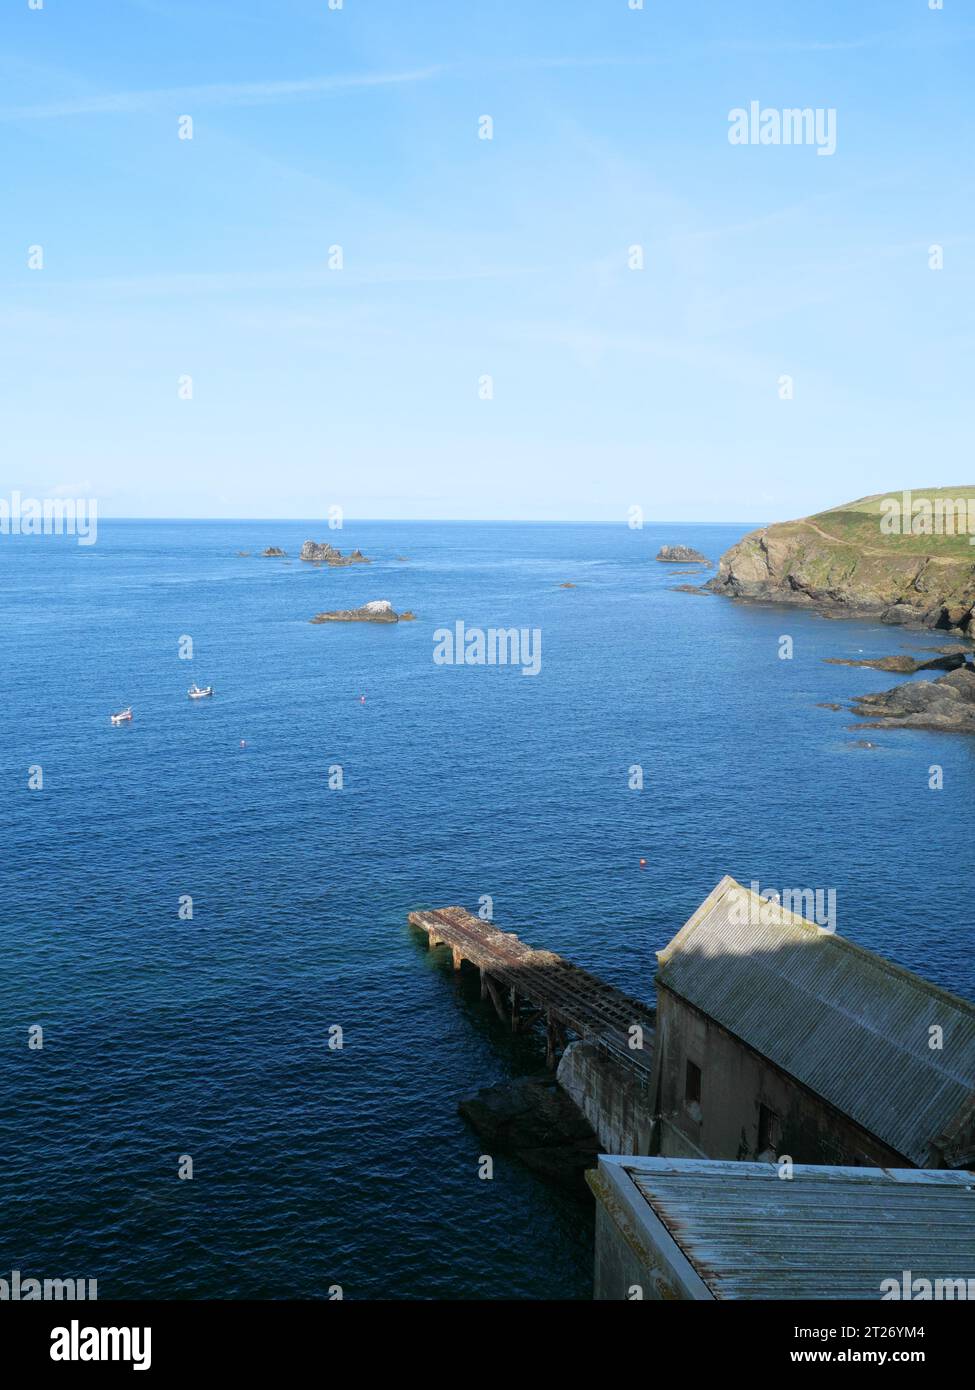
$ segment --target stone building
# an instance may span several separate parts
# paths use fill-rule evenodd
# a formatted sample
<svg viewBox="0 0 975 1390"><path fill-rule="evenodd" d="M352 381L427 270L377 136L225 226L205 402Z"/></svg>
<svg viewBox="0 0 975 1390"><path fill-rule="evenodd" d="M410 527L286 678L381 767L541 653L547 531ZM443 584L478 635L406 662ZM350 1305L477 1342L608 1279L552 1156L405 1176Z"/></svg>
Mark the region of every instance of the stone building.
<svg viewBox="0 0 975 1390"><path fill-rule="evenodd" d="M788 1156L797 1164L935 1168L975 1166L975 1008L968 1002L760 896L725 877L658 957L652 1152L660 1155L740 1161Z"/></svg>

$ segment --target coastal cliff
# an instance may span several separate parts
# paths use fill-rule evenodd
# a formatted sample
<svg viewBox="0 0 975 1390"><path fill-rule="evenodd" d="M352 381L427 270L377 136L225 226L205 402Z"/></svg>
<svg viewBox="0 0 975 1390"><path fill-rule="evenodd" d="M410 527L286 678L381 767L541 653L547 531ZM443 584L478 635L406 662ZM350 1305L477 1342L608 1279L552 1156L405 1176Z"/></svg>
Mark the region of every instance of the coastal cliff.
<svg viewBox="0 0 975 1390"><path fill-rule="evenodd" d="M975 486L875 495L806 518L775 524L750 533L721 557L717 574L706 587L715 592L743 600L780 602L817 608L835 615L876 615L884 622L942 629L975 638L975 549L969 524L975 524Z"/></svg>

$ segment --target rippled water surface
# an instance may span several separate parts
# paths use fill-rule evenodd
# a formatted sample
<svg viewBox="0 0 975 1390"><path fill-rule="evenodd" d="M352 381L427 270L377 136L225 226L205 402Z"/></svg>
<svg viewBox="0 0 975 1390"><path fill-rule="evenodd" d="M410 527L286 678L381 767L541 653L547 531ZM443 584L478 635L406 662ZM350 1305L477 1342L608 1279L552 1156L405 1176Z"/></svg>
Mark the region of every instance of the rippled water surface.
<svg viewBox="0 0 975 1390"><path fill-rule="evenodd" d="M587 1208L499 1156L493 1182L476 1176L482 1144L455 1113L460 1096L540 1062L532 1042L511 1039L478 1000L476 986L416 940L404 922L410 908L493 899L497 922L650 999L655 955L724 872L766 887L835 887L839 931L967 997L974 996L971 839L975 744L957 736L849 730L851 716L816 707L899 679L867 670L824 665L823 656L884 655L938 638L672 591L681 578L652 559L662 542L689 542L715 557L747 528L364 523L323 537L375 557L370 568L313 568L296 560L308 523L104 523L93 548L65 539L0 538L3 644L0 953L0 1272L96 1278L103 1297L318 1297L340 1283L347 1297L589 1297L592 1229ZM455 623L542 629L542 671L434 665L432 631ZM417 612L418 622L392 626L310 626L312 614L378 598ZM187 701L191 680L217 687L213 701ZM112 729L108 712L131 702L134 723ZM176 1178L180 1155L193 1156L194 1180ZM931 765L944 766L944 790L928 790ZM778 659L780 635L794 637L794 659ZM193 637L194 660L177 659L180 636ZM44 1026L43 1051L26 1046L33 1024ZM643 792L627 787L632 764L644 768ZM333 1024L345 1030L343 1051L327 1048ZM260 558L270 543L288 550L290 561ZM45 786L28 790L28 768L40 764ZM343 767L344 790L328 788L333 766ZM184 894L193 897L193 920L177 915Z"/></svg>

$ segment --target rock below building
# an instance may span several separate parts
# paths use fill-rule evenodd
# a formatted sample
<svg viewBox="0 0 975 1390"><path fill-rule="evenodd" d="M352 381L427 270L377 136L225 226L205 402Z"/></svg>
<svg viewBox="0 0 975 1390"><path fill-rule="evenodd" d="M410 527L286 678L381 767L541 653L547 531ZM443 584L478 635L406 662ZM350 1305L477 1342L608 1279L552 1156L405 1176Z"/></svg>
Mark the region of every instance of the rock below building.
<svg viewBox="0 0 975 1390"><path fill-rule="evenodd" d="M510 1152L535 1171L556 1180L580 1183L585 1169L592 1166L600 1148L596 1135L583 1115L550 1074L537 1077L527 1077L483 1089L473 1097L459 1102L458 1111L487 1143Z"/></svg>

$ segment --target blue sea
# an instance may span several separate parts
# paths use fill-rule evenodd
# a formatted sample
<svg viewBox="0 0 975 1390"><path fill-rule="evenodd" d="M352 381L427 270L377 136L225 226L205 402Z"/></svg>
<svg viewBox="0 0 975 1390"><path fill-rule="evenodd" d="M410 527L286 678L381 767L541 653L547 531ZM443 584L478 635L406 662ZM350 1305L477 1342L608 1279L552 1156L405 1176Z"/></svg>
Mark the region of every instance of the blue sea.
<svg viewBox="0 0 975 1390"><path fill-rule="evenodd" d="M661 543L690 543L715 558L751 527L362 523L334 532L302 522L102 522L94 547L66 538L0 538L3 649L0 943L0 1275L97 1278L100 1298L322 1298L337 1284L348 1299L588 1299L592 1283L592 1224L588 1205L496 1154L493 1181L478 1178L482 1143L457 1115L457 1101L485 1085L540 1068L540 1046L505 1032L470 980L407 928L410 909L492 899L496 922L651 1000L656 953L725 872L766 887L836 888L839 932L960 994L975 997L971 842L975 741L908 731L851 732L852 715L818 707L901 679L822 660L928 647L945 638L673 591L686 577L653 560ZM541 629L542 668L435 665L433 632L456 624ZM419 617L395 626L310 625L313 614L376 599ZM373 556L371 567L316 568L296 559L309 536ZM213 700L188 701L190 682L215 685ZM133 723L112 728L109 713L131 703ZM929 789L929 768L943 767L944 789ZM793 637L793 659L779 659L781 635ZM285 548L288 560L261 558L267 545ZM629 787L632 766L643 767L643 790ZM43 1049L27 1046L34 1025L43 1027ZM44 787L29 789L29 769L41 767Z"/></svg>

